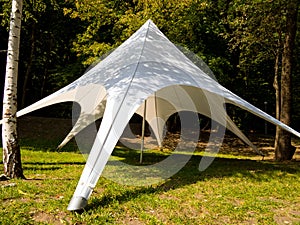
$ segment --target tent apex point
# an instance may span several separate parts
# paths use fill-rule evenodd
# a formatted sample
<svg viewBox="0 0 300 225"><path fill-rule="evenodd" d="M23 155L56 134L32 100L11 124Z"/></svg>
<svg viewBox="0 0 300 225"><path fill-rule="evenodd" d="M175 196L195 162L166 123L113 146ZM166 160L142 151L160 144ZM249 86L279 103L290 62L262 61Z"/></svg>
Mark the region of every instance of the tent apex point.
<svg viewBox="0 0 300 225"><path fill-rule="evenodd" d="M150 19L149 19L145 22L148 23L152 23L154 22Z"/></svg>

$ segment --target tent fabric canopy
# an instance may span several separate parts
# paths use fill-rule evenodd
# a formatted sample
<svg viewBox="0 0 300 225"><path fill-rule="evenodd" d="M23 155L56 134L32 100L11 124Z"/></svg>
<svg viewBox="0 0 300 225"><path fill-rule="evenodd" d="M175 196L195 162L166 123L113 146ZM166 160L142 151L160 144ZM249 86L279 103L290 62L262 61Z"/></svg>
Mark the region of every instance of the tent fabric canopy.
<svg viewBox="0 0 300 225"><path fill-rule="evenodd" d="M300 137L300 133L287 126L229 91L205 73L189 59L171 42L164 35L150 19L141 28L103 60L81 77L60 90L18 112L16 116L21 116L43 107L62 102L71 101L79 103L81 110L79 118L70 132L59 147L64 145L84 128L99 118L103 118L88 159L68 209L76 210L84 207L104 168L116 144L130 119L134 113L144 116L145 99L147 111L145 120L150 124L160 146L163 138L163 126L168 117L174 113L180 111L188 110L200 113L211 118L231 131L253 148L256 148L251 142L239 129L229 117L226 112L224 105L228 103L235 105L252 113Z"/></svg>

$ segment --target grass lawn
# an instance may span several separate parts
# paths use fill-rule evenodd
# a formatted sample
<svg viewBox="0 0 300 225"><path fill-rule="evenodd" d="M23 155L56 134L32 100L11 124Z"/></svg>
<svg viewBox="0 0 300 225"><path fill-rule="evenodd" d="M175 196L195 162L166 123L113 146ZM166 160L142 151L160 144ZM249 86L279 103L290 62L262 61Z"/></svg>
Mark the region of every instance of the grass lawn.
<svg viewBox="0 0 300 225"><path fill-rule="evenodd" d="M89 201L87 208L82 212L70 212L66 210L85 163L85 159L80 153L64 152L46 152L23 148L22 153L24 172L27 180L12 180L0 182L0 197L1 201L0 214L0 224L124 224L300 224L300 165L298 160L286 163L279 163L268 160L263 161L251 158L241 157L228 154L218 156L207 170L200 172L198 168L201 157L199 153L194 155L182 170L167 180L156 185L137 187L121 185L103 177L101 177ZM132 150L120 149L116 149L114 155L122 160L132 161L138 161L139 153ZM154 161L165 157L165 153L160 153L148 151L144 155L145 161Z"/></svg>

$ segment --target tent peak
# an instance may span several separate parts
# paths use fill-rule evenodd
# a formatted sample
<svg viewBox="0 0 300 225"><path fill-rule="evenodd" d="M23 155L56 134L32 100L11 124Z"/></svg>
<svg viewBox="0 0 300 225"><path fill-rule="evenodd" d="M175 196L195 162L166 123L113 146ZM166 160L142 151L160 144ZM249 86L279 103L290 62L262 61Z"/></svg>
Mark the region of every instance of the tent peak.
<svg viewBox="0 0 300 225"><path fill-rule="evenodd" d="M149 29L151 25L152 26L153 26L158 29L158 28L155 24L151 19L148 19L144 24L142 27L144 27L145 29L145 27Z"/></svg>
<svg viewBox="0 0 300 225"><path fill-rule="evenodd" d="M152 23L154 22L150 19L149 19L145 22L148 23Z"/></svg>
<svg viewBox="0 0 300 225"><path fill-rule="evenodd" d="M155 23L150 19L149 19L144 23L146 24L150 24L148 23L153 24Z"/></svg>

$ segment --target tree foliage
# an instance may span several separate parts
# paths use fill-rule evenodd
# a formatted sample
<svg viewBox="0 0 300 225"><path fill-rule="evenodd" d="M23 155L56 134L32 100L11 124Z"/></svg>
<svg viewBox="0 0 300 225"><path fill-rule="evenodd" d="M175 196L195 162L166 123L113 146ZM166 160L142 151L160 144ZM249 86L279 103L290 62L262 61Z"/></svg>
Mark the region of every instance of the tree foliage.
<svg viewBox="0 0 300 225"><path fill-rule="evenodd" d="M171 41L177 44L189 49L201 57L211 69L219 82L226 87L260 108L264 109L264 102L268 102L268 111L271 115L276 116L276 92L273 87L274 81L274 76L280 79L281 61L286 30L287 12L287 6L290 0L163 0L43 0L24 0L24 15L21 44L20 77L24 105L30 104L40 98L51 93L80 76L87 67L97 60L103 55L121 44L148 19L152 19ZM299 30L295 45L293 75L293 116L292 126L299 129L300 119L299 103L300 93L298 89L300 66L295 62L299 61ZM229 106L229 113L244 131L260 130L262 121L241 110ZM0 34L1 51L6 49L9 6L10 0L0 0L0 15L1 19Z"/></svg>
<svg viewBox="0 0 300 225"><path fill-rule="evenodd" d="M77 59L70 49L73 37L80 31L80 26L76 21L65 16L62 9L70 4L63 1L49 0L45 1L37 0L25 0L24 2L22 34L20 54L20 78L19 93L22 93L23 98L26 97L20 105L23 107L51 93L55 90L67 84L82 72L82 67L80 63L76 63ZM2 27L7 26L8 12L8 6L11 2L6 0L1 0L3 9L2 18ZM6 39L1 44L1 48L5 49L5 43Z"/></svg>

